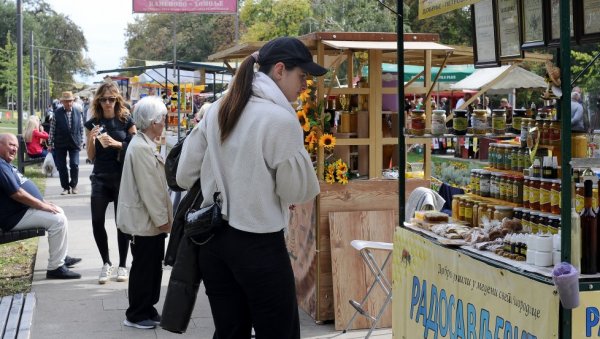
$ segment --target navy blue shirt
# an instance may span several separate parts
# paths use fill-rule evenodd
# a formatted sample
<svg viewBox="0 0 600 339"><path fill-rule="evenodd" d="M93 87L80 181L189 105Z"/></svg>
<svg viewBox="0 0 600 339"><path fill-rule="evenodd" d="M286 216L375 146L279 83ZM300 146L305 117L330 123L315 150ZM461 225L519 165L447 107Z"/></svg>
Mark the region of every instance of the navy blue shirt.
<svg viewBox="0 0 600 339"><path fill-rule="evenodd" d="M119 150L112 147L105 148L101 145L100 141L96 140L95 143L96 156L95 154L93 173L98 174L104 173L115 174L120 174L122 171L122 162L118 162ZM84 125L90 132L93 129L95 125L103 126L106 133L115 140L121 142L129 142L131 139L131 135L127 132L134 124L130 116L124 122L120 121L117 117L109 119L103 119L97 120L93 118L87 121Z"/></svg>
<svg viewBox="0 0 600 339"><path fill-rule="evenodd" d="M3 230L7 231L16 226L30 207L15 200L10 197L21 188L39 200L43 200L42 194L34 183L18 172L17 168L6 162L4 159L0 158L0 188L1 192L0 197L0 220L3 220L0 224Z"/></svg>

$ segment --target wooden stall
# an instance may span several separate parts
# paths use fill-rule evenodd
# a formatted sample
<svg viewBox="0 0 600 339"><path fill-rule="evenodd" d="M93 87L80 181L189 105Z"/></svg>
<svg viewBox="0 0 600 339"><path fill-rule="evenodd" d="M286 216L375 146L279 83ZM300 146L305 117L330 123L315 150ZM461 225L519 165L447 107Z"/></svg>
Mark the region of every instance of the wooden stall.
<svg viewBox="0 0 600 339"><path fill-rule="evenodd" d="M356 236L369 237L362 240L386 241L391 243L394 225L398 225L398 181L381 179L383 169L388 167L398 141L397 111L382 111L382 95L396 95L397 86L382 87L382 62L396 62L397 37L395 33L363 33L328 32L312 33L298 38L313 52L316 62L329 68L333 74L344 63L348 87L329 86L335 79L317 78L317 91L320 97L338 97L342 95L355 98L357 103L354 129L348 132L336 134L335 157L357 157L355 170L366 180L352 180L346 185L321 183L321 193L315 200L296 207L292 214L288 236L288 246L295 274L299 305L317 321L334 320L338 311L337 328L350 317L347 296L353 281L334 287L335 278L332 263L339 265L338 273L352 265L343 262L343 253L353 253L348 250L350 243L335 235L341 232L334 231L332 236L330 221L334 212L392 211L394 216L392 224L374 222L374 216L359 218L345 229L361 230ZM441 69L447 64L464 64L472 61L472 52L439 44L438 34L405 34L405 63L424 66L424 71L414 78L424 75L425 80L422 87L411 87L413 80L406 84L411 93L418 93L430 98L438 74L432 76L430 67L437 66ZM207 59L223 61L231 68L233 61L244 58L260 48L266 42L254 42L237 45L211 55ZM407 183L406 198L415 187L429 187L429 167L425 171L425 179L412 179ZM360 75L360 67L368 64L369 72L365 81L356 82ZM323 152L319 152L317 173L322 177L324 159ZM354 261L360 270L365 268L361 261ZM355 52L360 52L364 57L357 60ZM384 127L384 118L393 122ZM369 228L387 229L383 233ZM363 293L353 298L362 298ZM428 158L430 150L426 146Z"/></svg>

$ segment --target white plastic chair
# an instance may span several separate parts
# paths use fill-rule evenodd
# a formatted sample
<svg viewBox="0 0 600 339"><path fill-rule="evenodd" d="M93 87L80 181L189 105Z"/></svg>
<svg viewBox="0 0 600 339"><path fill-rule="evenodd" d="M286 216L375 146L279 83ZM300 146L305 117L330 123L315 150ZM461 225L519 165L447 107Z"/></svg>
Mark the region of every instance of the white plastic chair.
<svg viewBox="0 0 600 339"><path fill-rule="evenodd" d="M372 324L365 338L369 338L372 332L376 327L386 308L392 299L392 294L391 283L385 276L384 271L391 258L393 247L392 243L357 240L353 240L351 244L360 254L363 260L375 278L372 284L369 288L366 294L360 303L354 300L349 300L350 305L356 310L352 317L343 331L344 334L351 326L355 318L359 314L371 320ZM378 313L374 316L366 312L364 308L365 303L376 285L379 285L386 294L386 298ZM383 262L379 265L372 252L373 251L385 251L387 254Z"/></svg>

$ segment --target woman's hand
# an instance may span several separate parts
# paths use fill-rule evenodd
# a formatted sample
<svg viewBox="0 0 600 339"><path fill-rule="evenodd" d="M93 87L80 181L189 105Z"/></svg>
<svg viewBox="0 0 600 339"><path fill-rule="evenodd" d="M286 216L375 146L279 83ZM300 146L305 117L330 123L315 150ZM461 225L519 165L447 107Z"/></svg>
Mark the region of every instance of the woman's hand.
<svg viewBox="0 0 600 339"><path fill-rule="evenodd" d="M100 142L104 148L111 147L120 149L121 147L122 149L122 142L117 141L111 137L106 133L102 133L97 137Z"/></svg>
<svg viewBox="0 0 600 339"><path fill-rule="evenodd" d="M170 223L167 223L158 227L163 233L170 233L172 227Z"/></svg>

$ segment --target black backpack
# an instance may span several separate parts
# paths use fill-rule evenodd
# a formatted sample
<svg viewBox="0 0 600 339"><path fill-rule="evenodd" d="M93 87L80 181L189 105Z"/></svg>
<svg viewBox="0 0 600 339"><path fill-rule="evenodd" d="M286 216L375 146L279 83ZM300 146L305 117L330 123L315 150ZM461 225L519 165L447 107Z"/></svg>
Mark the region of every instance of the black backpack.
<svg viewBox="0 0 600 339"><path fill-rule="evenodd" d="M170 151L165 161L165 171L167 184L170 190L179 192L186 190L180 187L179 187L176 180L176 176L178 165L179 160L185 139L185 137L176 143Z"/></svg>

